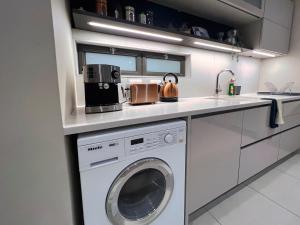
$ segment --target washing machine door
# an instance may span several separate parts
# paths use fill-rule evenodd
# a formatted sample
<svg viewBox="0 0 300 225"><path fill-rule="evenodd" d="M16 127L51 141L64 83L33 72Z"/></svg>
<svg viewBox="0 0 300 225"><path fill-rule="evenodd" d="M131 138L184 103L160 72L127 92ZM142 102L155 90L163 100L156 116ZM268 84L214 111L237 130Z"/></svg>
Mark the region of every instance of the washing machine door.
<svg viewBox="0 0 300 225"><path fill-rule="evenodd" d="M132 164L122 171L113 183L107 196L106 207L107 216L113 225L144 225L149 224L158 217L168 204L174 188L174 177L172 171L165 161L154 158L149 158L140 160Z"/></svg>

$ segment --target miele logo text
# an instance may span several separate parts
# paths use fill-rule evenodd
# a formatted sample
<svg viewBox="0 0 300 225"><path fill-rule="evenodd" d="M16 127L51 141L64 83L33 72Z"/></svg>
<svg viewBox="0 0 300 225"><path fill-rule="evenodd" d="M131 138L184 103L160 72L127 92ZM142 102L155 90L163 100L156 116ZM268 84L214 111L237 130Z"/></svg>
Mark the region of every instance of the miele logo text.
<svg viewBox="0 0 300 225"><path fill-rule="evenodd" d="M98 146L96 147L92 147L88 148L88 151L93 151L97 150L102 149L102 146Z"/></svg>

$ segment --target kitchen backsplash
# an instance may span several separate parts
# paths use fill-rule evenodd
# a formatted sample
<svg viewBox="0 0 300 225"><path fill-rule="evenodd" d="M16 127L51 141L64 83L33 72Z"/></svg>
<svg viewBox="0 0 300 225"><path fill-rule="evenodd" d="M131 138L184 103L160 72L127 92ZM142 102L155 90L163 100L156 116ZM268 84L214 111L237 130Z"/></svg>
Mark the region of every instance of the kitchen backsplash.
<svg viewBox="0 0 300 225"><path fill-rule="evenodd" d="M217 74L223 69L230 69L234 71L236 75L236 83L242 86L242 93L247 93L256 92L258 89L259 78L261 62L260 60L247 57L239 57L238 60L230 54L216 52L161 43L116 36L103 34L97 34L85 31L73 30L73 37L77 43L98 45L140 50L159 52L182 55L186 55L185 77L181 77L179 80L179 97L194 97L212 95L214 94ZM84 106L84 97L83 76L76 74L76 92L77 106ZM122 83L127 83L133 79L139 82L156 82L162 79L162 77L122 76ZM227 85L231 75L223 75L221 78L221 87L224 94L227 89Z"/></svg>

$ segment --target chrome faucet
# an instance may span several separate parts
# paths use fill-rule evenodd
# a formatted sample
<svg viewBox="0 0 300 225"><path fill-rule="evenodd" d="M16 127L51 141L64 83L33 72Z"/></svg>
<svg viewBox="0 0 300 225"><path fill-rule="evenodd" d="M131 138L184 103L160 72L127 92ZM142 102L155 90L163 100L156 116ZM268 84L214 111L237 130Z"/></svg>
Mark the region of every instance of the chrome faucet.
<svg viewBox="0 0 300 225"><path fill-rule="evenodd" d="M222 89L220 87L219 83L219 79L220 75L226 72L228 72L232 74L232 76L235 76L234 72L232 70L228 69L224 70L223 70L218 73L216 83L216 88L215 92L217 96L221 91L222 93Z"/></svg>

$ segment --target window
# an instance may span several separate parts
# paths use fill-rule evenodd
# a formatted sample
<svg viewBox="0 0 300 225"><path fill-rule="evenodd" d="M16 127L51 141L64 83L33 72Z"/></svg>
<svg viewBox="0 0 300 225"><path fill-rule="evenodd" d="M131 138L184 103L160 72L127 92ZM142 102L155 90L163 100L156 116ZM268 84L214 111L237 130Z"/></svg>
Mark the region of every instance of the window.
<svg viewBox="0 0 300 225"><path fill-rule="evenodd" d="M154 59L150 58L146 58L146 71L151 73L151 72L155 73L156 72L165 72L180 73L180 67L181 65L179 61L171 60Z"/></svg>
<svg viewBox="0 0 300 225"><path fill-rule="evenodd" d="M136 57L132 56L111 55L107 54L95 53L88 53L90 52L86 53L86 63L89 64L100 64L98 63L105 64L109 64L113 62L114 62L114 65L116 65L120 66L121 70L126 71L136 71L137 69Z"/></svg>
<svg viewBox="0 0 300 225"><path fill-rule="evenodd" d="M130 75L161 76L166 73L171 72L176 74L180 76L184 76L185 68L185 56L181 56L158 53L153 53L141 51L113 48L97 46L77 44L79 68L81 74L83 65L88 64L107 64L116 65L120 67L123 75Z"/></svg>

